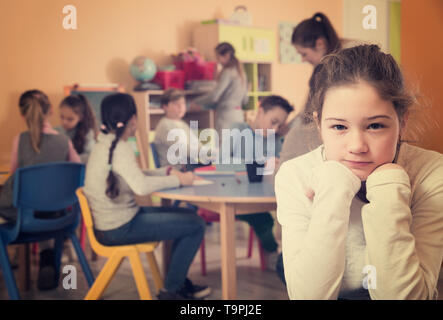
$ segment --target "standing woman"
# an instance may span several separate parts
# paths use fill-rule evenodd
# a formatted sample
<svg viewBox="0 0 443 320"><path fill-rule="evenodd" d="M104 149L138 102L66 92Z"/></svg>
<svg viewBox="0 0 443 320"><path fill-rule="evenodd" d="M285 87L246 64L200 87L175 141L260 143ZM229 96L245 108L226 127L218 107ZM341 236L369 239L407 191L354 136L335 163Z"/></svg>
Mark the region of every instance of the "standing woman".
<svg viewBox="0 0 443 320"><path fill-rule="evenodd" d="M322 13L316 13L310 18L304 20L294 28L292 36L292 44L301 56L303 62L307 62L315 67L325 55L332 53L341 49L342 47L341 41L338 37L336 32L328 18ZM291 121L289 131L286 136L280 155L280 164L288 160L312 150L317 147L321 143L316 130L309 115L309 111L305 109L295 118Z"/></svg>
<svg viewBox="0 0 443 320"><path fill-rule="evenodd" d="M303 62L307 62L314 66L318 64L325 55L341 49L341 42L335 30L327 17L322 13L315 13L312 18L304 20L294 28L291 41L297 51L301 56Z"/></svg>
<svg viewBox="0 0 443 320"><path fill-rule="evenodd" d="M224 42L217 45L215 49L216 59L222 66L222 70L217 79L217 85L212 91L195 99L191 105L191 109L199 109L203 106L208 108L215 109L215 128L221 138L221 129L230 129L232 124L238 122L244 122L244 115L241 106L247 103L247 80L242 65L236 56L234 47L230 43Z"/></svg>

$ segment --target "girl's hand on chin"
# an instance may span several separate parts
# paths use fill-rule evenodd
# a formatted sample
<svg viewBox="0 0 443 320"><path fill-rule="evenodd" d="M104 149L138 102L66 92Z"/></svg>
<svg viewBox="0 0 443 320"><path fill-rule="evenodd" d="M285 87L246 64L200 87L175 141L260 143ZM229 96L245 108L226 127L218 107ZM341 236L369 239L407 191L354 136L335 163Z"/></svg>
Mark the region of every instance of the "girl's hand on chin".
<svg viewBox="0 0 443 320"><path fill-rule="evenodd" d="M397 164L393 163L386 163L377 167L371 174L371 175L377 172L394 169L399 170L403 170L405 169L401 166Z"/></svg>

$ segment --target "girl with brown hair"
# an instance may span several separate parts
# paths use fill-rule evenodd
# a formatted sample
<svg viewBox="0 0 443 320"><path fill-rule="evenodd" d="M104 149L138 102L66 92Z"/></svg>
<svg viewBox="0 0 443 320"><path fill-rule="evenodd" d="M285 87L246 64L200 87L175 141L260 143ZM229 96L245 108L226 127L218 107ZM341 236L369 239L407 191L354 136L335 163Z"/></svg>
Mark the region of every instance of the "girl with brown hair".
<svg viewBox="0 0 443 320"><path fill-rule="evenodd" d="M415 98L406 90L401 70L391 55L383 53L377 45L364 45L347 49L328 55L317 65L311 78L307 107L319 130L323 144L313 151L284 163L276 176L277 217L282 226L284 271L290 299L434 299L438 296L436 288L443 255L443 156L439 153L410 145L403 141L409 110Z"/></svg>
<svg viewBox="0 0 443 320"><path fill-rule="evenodd" d="M139 207L135 199L136 195L145 196L157 190L193 185L194 176L191 172L183 173L170 167L164 167L154 170L142 171L138 165L132 146L128 141L129 137L134 136L137 128L137 108L131 94L117 93L105 97L101 104L101 132L98 136L98 142L94 145L87 164L84 190L89 202L94 220L94 230L98 241L105 245L120 245L168 240L173 240L170 264L165 279L165 288L160 291L157 298L161 300L191 299L202 298L210 294L211 290L208 286L194 285L186 276L204 235L205 223L193 210L185 208L165 207Z"/></svg>
<svg viewBox="0 0 443 320"><path fill-rule="evenodd" d="M17 210L13 205L13 190L14 172L19 168L37 164L62 161L80 162L80 159L71 142L68 138L60 134L53 128L49 122L49 118L52 113L52 106L46 94L39 90L30 90L25 92L20 96L19 103L19 110L28 127L28 131L23 132L14 138L11 157L11 177L6 181L0 196L0 216L8 222L15 223L17 216ZM54 252L49 241L39 243L40 253L38 283L37 283L39 290L46 290L56 288L58 284L56 276Z"/></svg>
<svg viewBox="0 0 443 320"><path fill-rule="evenodd" d="M61 126L56 129L70 138L74 146L82 161L82 162L86 163L90 152L95 142L95 139L97 135L97 128L94 114L88 101L84 95L80 94L76 95L71 95L64 98L60 104L60 114Z"/></svg>

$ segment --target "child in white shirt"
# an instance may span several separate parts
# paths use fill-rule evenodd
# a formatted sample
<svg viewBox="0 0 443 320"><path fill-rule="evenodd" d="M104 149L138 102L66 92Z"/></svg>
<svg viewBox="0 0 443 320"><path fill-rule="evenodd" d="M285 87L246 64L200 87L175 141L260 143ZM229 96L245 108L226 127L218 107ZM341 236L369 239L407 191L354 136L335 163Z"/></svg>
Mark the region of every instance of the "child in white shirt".
<svg viewBox="0 0 443 320"><path fill-rule="evenodd" d="M402 143L408 110L415 100L405 89L401 70L391 55L382 53L377 45L365 45L346 49L326 57L317 65L311 78L306 110L310 110L320 132L323 144L314 151L283 163L276 176L277 217L282 226L284 270L290 299L334 299L340 298L377 299L435 299L437 295L436 287L443 256L443 155Z"/></svg>

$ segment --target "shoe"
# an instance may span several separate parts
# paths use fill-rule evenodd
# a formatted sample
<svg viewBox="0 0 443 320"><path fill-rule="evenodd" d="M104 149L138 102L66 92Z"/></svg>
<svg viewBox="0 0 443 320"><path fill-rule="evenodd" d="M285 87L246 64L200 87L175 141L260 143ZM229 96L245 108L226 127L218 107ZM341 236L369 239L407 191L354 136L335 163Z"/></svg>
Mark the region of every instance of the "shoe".
<svg viewBox="0 0 443 320"><path fill-rule="evenodd" d="M40 252L40 257L38 277L37 285L38 289L42 291L49 290L57 288L58 284L56 277L55 263L54 252L52 249L46 249Z"/></svg>
<svg viewBox="0 0 443 320"><path fill-rule="evenodd" d="M278 251L268 252L264 250L264 254L266 266L267 270L276 271L277 271L277 263L279 255Z"/></svg>
<svg viewBox="0 0 443 320"><path fill-rule="evenodd" d="M202 299L210 295L212 291L210 287L209 286L205 286L193 284L191 280L187 278L186 279L182 289L179 291L182 295L194 297L192 298L197 299Z"/></svg>
<svg viewBox="0 0 443 320"><path fill-rule="evenodd" d="M182 295L181 292L172 292L161 289L157 295L157 299L160 300L194 300L193 297Z"/></svg>

